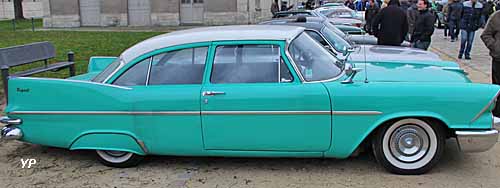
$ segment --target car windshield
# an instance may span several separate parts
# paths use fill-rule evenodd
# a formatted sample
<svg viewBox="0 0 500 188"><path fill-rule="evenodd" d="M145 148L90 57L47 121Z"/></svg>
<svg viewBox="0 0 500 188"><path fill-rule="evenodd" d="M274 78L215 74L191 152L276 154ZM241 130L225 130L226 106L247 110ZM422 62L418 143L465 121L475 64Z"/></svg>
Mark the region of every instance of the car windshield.
<svg viewBox="0 0 500 188"><path fill-rule="evenodd" d="M329 52L311 37L304 32L299 36L292 41L288 49L290 53L294 63L299 70L303 78L307 81L321 81L330 79L334 78L338 76L342 73L342 64L334 55Z"/></svg>
<svg viewBox="0 0 500 188"><path fill-rule="evenodd" d="M343 50L352 48L351 44L342 37L338 35L338 34L328 27L323 27L323 30L322 28L321 33L325 36L326 40L332 44L334 49L339 52L345 51Z"/></svg>
<svg viewBox="0 0 500 188"><path fill-rule="evenodd" d="M114 62L109 65L100 73L95 77L91 80L94 82L96 82L100 83L104 82L107 77L111 74L119 67L120 63L120 58L117 58Z"/></svg>

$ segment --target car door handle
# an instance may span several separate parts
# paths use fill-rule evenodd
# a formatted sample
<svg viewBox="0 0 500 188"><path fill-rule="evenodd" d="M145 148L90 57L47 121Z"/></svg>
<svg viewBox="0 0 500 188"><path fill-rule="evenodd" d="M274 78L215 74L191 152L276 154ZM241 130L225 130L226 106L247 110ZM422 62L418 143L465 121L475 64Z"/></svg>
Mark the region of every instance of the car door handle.
<svg viewBox="0 0 500 188"><path fill-rule="evenodd" d="M217 91L205 91L201 93L203 94L201 95L206 96L210 96L221 95L225 95L225 92Z"/></svg>

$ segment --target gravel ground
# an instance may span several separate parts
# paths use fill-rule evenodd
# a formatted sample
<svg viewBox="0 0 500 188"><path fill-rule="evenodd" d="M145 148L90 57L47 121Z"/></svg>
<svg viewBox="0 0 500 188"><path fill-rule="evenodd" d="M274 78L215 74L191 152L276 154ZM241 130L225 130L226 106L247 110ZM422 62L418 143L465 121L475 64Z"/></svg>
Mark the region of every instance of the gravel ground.
<svg viewBox="0 0 500 188"><path fill-rule="evenodd" d="M97 160L94 151L70 151L63 149L46 147L19 142L0 142L0 187L140 187L210 187L215 188L238 187L370 187L500 187L500 145L496 145L492 150L483 153L467 154L459 153L455 140L448 140L443 157L438 165L430 172L424 175L416 176L401 176L388 173L377 164L373 156L366 152L357 157L340 160L336 159L246 158L198 158L182 157L150 156L137 167L125 169L112 168L101 165ZM470 77L476 82L488 83L490 73L473 65L488 63L487 57L480 57L481 61L474 61L475 55L473 55L473 61L465 62L460 61L461 66L470 73ZM433 50L439 53L443 58L455 61L453 52L457 50L446 42L438 29L433 39ZM36 159L37 163L23 170L21 160ZM485 48L482 43L476 43L474 48L481 48Z"/></svg>

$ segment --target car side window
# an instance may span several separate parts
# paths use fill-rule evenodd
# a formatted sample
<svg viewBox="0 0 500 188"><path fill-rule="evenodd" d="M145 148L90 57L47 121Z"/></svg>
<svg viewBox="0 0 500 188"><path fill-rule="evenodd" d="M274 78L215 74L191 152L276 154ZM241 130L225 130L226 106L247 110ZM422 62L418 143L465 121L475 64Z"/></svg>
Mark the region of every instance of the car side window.
<svg viewBox="0 0 500 188"><path fill-rule="evenodd" d="M150 61L151 58L147 58L136 64L131 67L117 78L114 82L113 84L123 86L131 86L144 85L146 84L148 69Z"/></svg>
<svg viewBox="0 0 500 188"><path fill-rule="evenodd" d="M279 45L224 45L216 47L216 49L210 82L215 83L267 83L288 82L292 82L292 77L288 69L281 60Z"/></svg>
<svg viewBox="0 0 500 188"><path fill-rule="evenodd" d="M167 52L153 56L151 65L150 76L148 85L156 85L179 84L202 84L203 75L205 68L205 64L208 48L209 47L199 47Z"/></svg>

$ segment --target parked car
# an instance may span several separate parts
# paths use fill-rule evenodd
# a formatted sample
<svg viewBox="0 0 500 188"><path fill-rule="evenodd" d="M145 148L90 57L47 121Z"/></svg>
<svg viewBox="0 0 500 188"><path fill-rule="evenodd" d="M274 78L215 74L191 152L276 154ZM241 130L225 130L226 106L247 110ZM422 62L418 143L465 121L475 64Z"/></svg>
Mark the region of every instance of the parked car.
<svg viewBox="0 0 500 188"><path fill-rule="evenodd" d="M460 70L458 65L454 62L444 61L436 54L432 52L415 48L378 45L365 44L359 45L351 40L351 36L344 34L327 21L323 21L316 19L307 19L304 18L300 19L278 20L266 21L259 24L272 25L288 25L304 27L306 28L306 32L318 42L330 50L337 57L348 62L378 62L409 63L414 63L445 67ZM345 53L345 49L353 49L352 52L347 55ZM360 39L354 39L362 41L361 36L354 36Z"/></svg>
<svg viewBox="0 0 500 188"><path fill-rule="evenodd" d="M318 11L314 10L303 10L301 11L284 11L276 13L273 17L273 19L295 19L299 17L300 16L304 16L308 18L312 17L316 17L322 19L329 19L323 15ZM342 31L347 34L354 35L363 35L366 33L362 28L354 26L343 24L337 24L336 27ZM332 24L336 24L333 21Z"/></svg>
<svg viewBox="0 0 500 188"><path fill-rule="evenodd" d="M272 18L274 19L279 18L286 18L296 16L316 17L320 16L317 12L309 10L293 10L289 11L281 11L274 14Z"/></svg>
<svg viewBox="0 0 500 188"><path fill-rule="evenodd" d="M369 144L377 160L390 172L401 174L423 174L437 164L443 153L446 138L456 138L462 152L476 152L489 150L497 142L499 121L491 114L500 86L472 83L462 72L429 65L383 63L345 64L313 39L303 27L259 25L255 26L229 26L202 28L174 32L150 38L131 47L115 58L92 58L88 74L65 79L13 77L8 80L9 92L5 112L7 116L0 121L8 125L2 129L2 138L73 150L96 150L98 158L106 165L117 167L135 166L146 155L271 157L308 157L347 158Z"/></svg>
<svg viewBox="0 0 500 188"><path fill-rule="evenodd" d="M333 41L343 40L352 45L377 45L377 38L371 35L351 35L351 32L345 30L341 31L341 25L333 25L327 20L320 17L309 17L301 18L301 16L294 16L286 19L274 20L269 21L261 22L261 24L286 25L294 25L306 27L313 27L313 29L321 30L322 28L326 27L328 31L334 32L337 35L331 35L331 37L334 37ZM421 58L427 59L432 58L436 60L440 60L438 55L431 52L427 52L427 54ZM407 48L407 49L401 51L409 52L408 53L416 50L421 51L416 49ZM410 43L405 41L401 46L406 47L410 47ZM390 54L378 54L381 55L387 55L390 59ZM344 46L340 47L341 50Z"/></svg>
<svg viewBox="0 0 500 188"><path fill-rule="evenodd" d="M318 12L329 19L332 24L337 25L346 25L355 26L361 28L364 26L364 17L360 17L356 11L352 10L349 8L337 8L325 7L321 7L317 9L314 11ZM363 13L359 14L362 15Z"/></svg>
<svg viewBox="0 0 500 188"><path fill-rule="evenodd" d="M321 6L322 7L344 7L346 6L342 3L326 3Z"/></svg>

